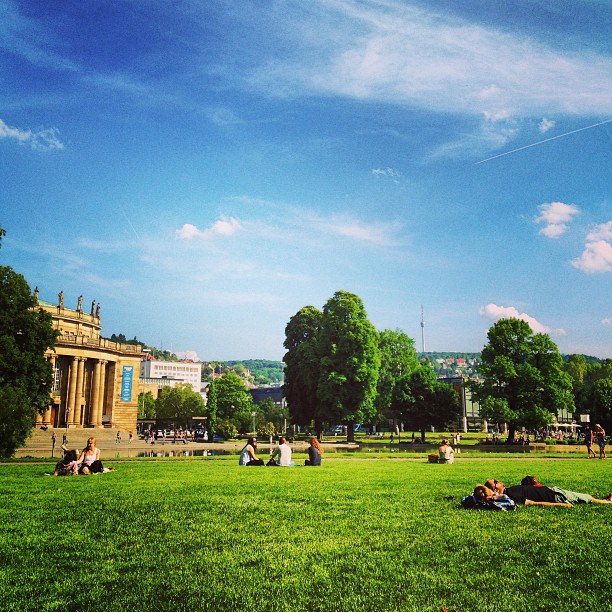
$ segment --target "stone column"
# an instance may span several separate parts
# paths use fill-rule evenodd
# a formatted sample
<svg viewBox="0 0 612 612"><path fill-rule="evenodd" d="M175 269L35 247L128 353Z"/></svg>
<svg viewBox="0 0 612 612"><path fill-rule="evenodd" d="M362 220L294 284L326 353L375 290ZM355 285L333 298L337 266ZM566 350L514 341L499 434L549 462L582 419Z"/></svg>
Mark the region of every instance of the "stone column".
<svg viewBox="0 0 612 612"><path fill-rule="evenodd" d="M68 388L66 398L66 406L68 414L67 424L75 425L75 410L77 386L77 376L79 357L73 357L73 361L70 365L70 374Z"/></svg>
<svg viewBox="0 0 612 612"><path fill-rule="evenodd" d="M80 357L79 361L77 377L76 392L75 417L74 420L77 425L81 425L83 420L82 418L83 406L84 385L85 381L84 370L86 359L85 357Z"/></svg>
<svg viewBox="0 0 612 612"><path fill-rule="evenodd" d="M92 389L90 410L89 419L89 425L95 427L97 418L98 408L100 393L100 384L101 364L101 360L96 360L94 367L92 379Z"/></svg>
<svg viewBox="0 0 612 612"><path fill-rule="evenodd" d="M53 375L53 379L51 392L55 391L54 390L55 376L55 371L57 354L54 353L49 356L49 361L52 369ZM51 425L51 415L52 411L50 407L45 410L43 417L43 423L47 425Z"/></svg>
<svg viewBox="0 0 612 612"><path fill-rule="evenodd" d="M96 413L96 427L102 427L103 425L102 420L104 409L105 388L106 382L106 368L107 360L101 360L100 378L99 393L98 401Z"/></svg>

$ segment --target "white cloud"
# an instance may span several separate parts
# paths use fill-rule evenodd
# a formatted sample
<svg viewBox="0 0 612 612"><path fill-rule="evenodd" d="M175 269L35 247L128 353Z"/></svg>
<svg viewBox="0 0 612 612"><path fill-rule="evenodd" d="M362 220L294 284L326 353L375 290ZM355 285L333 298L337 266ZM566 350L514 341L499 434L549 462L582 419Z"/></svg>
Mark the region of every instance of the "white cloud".
<svg viewBox="0 0 612 612"><path fill-rule="evenodd" d="M573 217L580 212L578 207L572 204L567 204L560 202L552 202L539 205L540 214L536 217L535 222L544 224L544 227L538 233L549 238L558 238L566 232L568 227L567 223L571 221Z"/></svg>
<svg viewBox="0 0 612 612"><path fill-rule="evenodd" d="M64 146L59 137L59 131L55 128L41 129L37 131L25 130L18 128L9 126L0 118L0 138L5 138L14 140L21 144L29 145L32 149L41 151L54 150L62 150Z"/></svg>
<svg viewBox="0 0 612 612"><path fill-rule="evenodd" d="M333 233L360 241L370 242L381 245L389 243L385 230L381 227L366 225L359 222L332 222L327 225L327 230Z"/></svg>
<svg viewBox="0 0 612 612"><path fill-rule="evenodd" d="M404 104L441 112L455 112L499 118L541 115L552 112L607 117L612 96L612 59L589 51L578 53L544 44L521 33L516 34L459 19L454 13L428 11L413 4L391 0L383 2L354 2L349 0L312 3L312 10L297 11L293 23L283 23L284 32L293 38L286 47L281 59L276 57L258 68L251 76L251 83L271 93L286 96L306 91L383 102ZM549 129L549 119L542 126Z"/></svg>
<svg viewBox="0 0 612 612"><path fill-rule="evenodd" d="M204 240L209 239L215 236L233 236L241 227L240 221L234 218L226 218L222 217L214 223L209 228L202 230L198 229L194 224L185 224L175 232L177 237L181 240L203 239Z"/></svg>
<svg viewBox="0 0 612 612"><path fill-rule="evenodd" d="M540 123L538 127L540 133L546 133L556 125L556 122L552 120L546 119L548 118L543 118Z"/></svg>
<svg viewBox="0 0 612 612"><path fill-rule="evenodd" d="M514 306L499 306L491 303L484 307L481 307L479 311L481 316L494 322L506 318L512 318L522 320L528 323L534 333L543 333L562 336L567 335L563 329L553 329L541 323L531 316L525 313L520 313Z"/></svg>
<svg viewBox="0 0 612 612"><path fill-rule="evenodd" d="M612 317L607 317L609 318L605 318L601 321L604 326L608 327L612 327Z"/></svg>
<svg viewBox="0 0 612 612"><path fill-rule="evenodd" d="M401 174L397 171L391 168L388 167L384 168L376 168L372 169L372 174L378 178L383 177L392 179L396 183L398 183L400 178L401 178Z"/></svg>
<svg viewBox="0 0 612 612"><path fill-rule="evenodd" d="M306 226L310 226L312 230L322 234L332 234L348 238L357 241L385 247L396 246L397 241L394 235L398 228L398 224L366 221L356 219L350 215L337 214L329 216L325 216L309 211L302 211L297 215L296 220L300 225L301 230Z"/></svg>
<svg viewBox="0 0 612 612"><path fill-rule="evenodd" d="M575 259L571 262L573 266L587 273L595 273L612 272L612 221L599 225L591 232L586 237L585 249L580 257Z"/></svg>
<svg viewBox="0 0 612 612"><path fill-rule="evenodd" d="M190 350L185 351L175 351L174 354L180 359L187 360L191 360L195 362L200 362L201 360L198 355L196 351Z"/></svg>

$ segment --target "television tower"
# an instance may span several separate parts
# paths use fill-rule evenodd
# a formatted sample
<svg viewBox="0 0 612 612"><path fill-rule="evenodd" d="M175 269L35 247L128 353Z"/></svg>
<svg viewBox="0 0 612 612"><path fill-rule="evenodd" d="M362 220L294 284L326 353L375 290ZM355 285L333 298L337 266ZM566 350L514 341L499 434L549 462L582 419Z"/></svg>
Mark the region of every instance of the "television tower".
<svg viewBox="0 0 612 612"><path fill-rule="evenodd" d="M420 325L421 325L422 345L422 352L425 353L425 336L424 331L425 327L423 310L423 306L421 304L421 321Z"/></svg>

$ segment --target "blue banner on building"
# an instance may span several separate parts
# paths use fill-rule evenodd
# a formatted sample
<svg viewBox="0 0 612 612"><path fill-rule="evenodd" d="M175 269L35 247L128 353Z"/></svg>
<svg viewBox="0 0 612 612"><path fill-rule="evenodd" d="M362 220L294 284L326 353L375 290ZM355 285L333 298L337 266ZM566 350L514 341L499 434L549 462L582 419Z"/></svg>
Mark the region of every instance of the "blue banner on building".
<svg viewBox="0 0 612 612"><path fill-rule="evenodd" d="M121 397L121 402L128 402L132 400L132 392L133 372L134 366L123 366L122 380Z"/></svg>

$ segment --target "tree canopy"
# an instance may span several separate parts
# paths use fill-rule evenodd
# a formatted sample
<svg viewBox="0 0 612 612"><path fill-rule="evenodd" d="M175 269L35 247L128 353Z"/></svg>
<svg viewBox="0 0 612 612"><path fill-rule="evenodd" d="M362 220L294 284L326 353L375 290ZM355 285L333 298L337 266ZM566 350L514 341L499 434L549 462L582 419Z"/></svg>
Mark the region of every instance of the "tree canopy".
<svg viewBox="0 0 612 612"><path fill-rule="evenodd" d="M393 408L393 396L397 385L400 380L408 376L419 368L419 361L414 345L414 340L400 330L392 330L384 329L379 334L379 349L381 361L377 384L376 408L380 419Z"/></svg>
<svg viewBox="0 0 612 612"><path fill-rule="evenodd" d="M475 399L479 400L481 416L495 423L507 423L509 427L508 443L512 443L516 429L521 426L531 428L544 426L553 422L553 416L561 410L574 411L571 376L563 370L562 358L554 342L545 334L534 334L527 322L517 319L502 319L489 329L488 336L489 341L482 351L482 362L479 368L480 380L470 384Z"/></svg>
<svg viewBox="0 0 612 612"><path fill-rule="evenodd" d="M39 308L24 277L8 266L0 266L0 456L12 456L17 448L23 445L31 433L37 412L41 413L50 405L50 394L53 378L52 367L45 357L45 351L55 346L57 334L53 328L51 315ZM4 231L0 226L0 242Z"/></svg>
<svg viewBox="0 0 612 612"><path fill-rule="evenodd" d="M180 383L173 387L164 388L158 397L155 402L156 417L162 419L174 419L187 421L195 416L205 416L205 402L201 395L193 390L190 384L186 383Z"/></svg>
<svg viewBox="0 0 612 612"><path fill-rule="evenodd" d="M377 331L369 320L361 299L354 294L344 291L337 291L324 306L321 327L318 339L320 359L320 371L317 393L321 408L330 421L341 422L347 424L347 439L351 442L354 438L353 425L357 422L371 422L376 414L374 403L380 362Z"/></svg>
<svg viewBox="0 0 612 612"><path fill-rule="evenodd" d="M252 398L243 380L236 374L231 371L219 378L215 378L211 383L208 390L208 399L207 406L210 431L216 431L218 422L231 422L241 432L248 432L253 406Z"/></svg>
<svg viewBox="0 0 612 612"><path fill-rule="evenodd" d="M300 425L307 425L314 420L317 433L321 432L321 416L318 412L317 390L320 371L320 360L318 334L321 326L322 312L313 306L305 306L291 318L285 329L286 338L284 344L287 351L284 358L285 366L285 382L283 386L283 392L293 423Z"/></svg>
<svg viewBox="0 0 612 612"><path fill-rule="evenodd" d="M438 380L435 372L429 364L424 363L412 372L403 375L397 382L394 389L392 401L392 407L400 416L401 420L407 424L410 429L418 429L421 433L421 438L425 440L425 432L427 427L434 427L438 429L444 429L460 415L461 407L457 393L449 384Z"/></svg>

